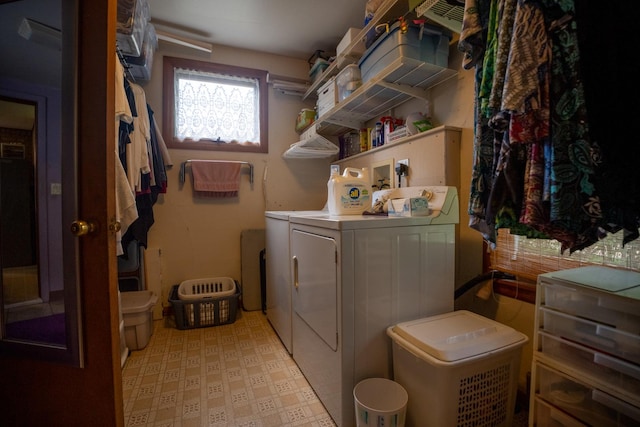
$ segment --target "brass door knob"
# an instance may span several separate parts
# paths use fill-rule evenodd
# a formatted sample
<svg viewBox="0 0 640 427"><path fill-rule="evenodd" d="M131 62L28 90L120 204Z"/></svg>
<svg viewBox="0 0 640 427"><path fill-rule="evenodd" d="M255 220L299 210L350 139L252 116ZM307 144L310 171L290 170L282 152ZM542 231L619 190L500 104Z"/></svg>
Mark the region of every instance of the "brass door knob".
<svg viewBox="0 0 640 427"><path fill-rule="evenodd" d="M111 223L109 225L109 231L115 233L121 231L122 227L120 222L114 219L113 219Z"/></svg>
<svg viewBox="0 0 640 427"><path fill-rule="evenodd" d="M94 223L81 220L74 220L71 225L71 231L74 235L78 237L86 235L95 231L96 227Z"/></svg>

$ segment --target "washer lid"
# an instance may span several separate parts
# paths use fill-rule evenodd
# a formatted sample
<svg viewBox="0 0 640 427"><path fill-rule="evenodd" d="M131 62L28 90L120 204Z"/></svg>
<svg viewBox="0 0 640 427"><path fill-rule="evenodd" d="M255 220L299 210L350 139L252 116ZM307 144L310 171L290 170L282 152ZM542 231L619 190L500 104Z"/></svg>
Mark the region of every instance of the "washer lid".
<svg viewBox="0 0 640 427"><path fill-rule="evenodd" d="M393 328L394 332L424 352L442 361L450 362L481 355L485 353L495 351L501 348L526 341L526 336L510 327L487 318L465 310L460 310L444 314L401 323Z"/></svg>

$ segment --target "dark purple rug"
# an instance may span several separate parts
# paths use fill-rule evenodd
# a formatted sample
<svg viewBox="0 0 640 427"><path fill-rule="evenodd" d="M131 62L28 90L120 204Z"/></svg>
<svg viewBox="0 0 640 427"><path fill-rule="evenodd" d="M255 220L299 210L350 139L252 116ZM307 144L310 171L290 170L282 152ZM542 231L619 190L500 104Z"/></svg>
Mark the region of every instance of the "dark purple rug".
<svg viewBox="0 0 640 427"><path fill-rule="evenodd" d="M10 323L6 324L6 332L8 337L16 339L33 341L61 345L66 345L65 320L65 313L58 314Z"/></svg>

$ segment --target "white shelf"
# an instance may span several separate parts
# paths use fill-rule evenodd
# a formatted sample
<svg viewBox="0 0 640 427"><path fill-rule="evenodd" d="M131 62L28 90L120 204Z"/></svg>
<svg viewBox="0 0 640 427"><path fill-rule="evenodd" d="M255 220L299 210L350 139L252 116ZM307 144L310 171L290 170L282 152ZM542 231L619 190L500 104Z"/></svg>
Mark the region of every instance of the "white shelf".
<svg viewBox="0 0 640 427"><path fill-rule="evenodd" d="M400 57L390 63L375 76L364 83L347 98L338 103L330 110L317 119L312 126L315 133L327 136L341 135L351 130L363 128L366 122L374 118L386 115L388 111L412 99L428 99L427 90L455 76L458 71L410 58ZM353 58L351 53L359 41L363 40L368 32L381 22L387 22L398 16L404 16L408 8L405 0L387 0L379 8L373 20L366 25L341 54L341 58L336 58L316 81L311 86L303 98L304 99L315 93L325 82L338 73L337 63L357 62L359 58ZM284 158L301 157L331 157L327 150L321 151L299 150L307 144L304 140L292 145L284 154ZM326 139L322 143L328 142L335 145Z"/></svg>
<svg viewBox="0 0 640 427"><path fill-rule="evenodd" d="M334 135L342 134L352 129L360 129L366 121L385 114L385 112L398 106L414 98L427 99L427 89L445 81L458 73L454 70L408 58L398 58L387 66L375 77L365 83L344 100L340 102L315 122L316 131L323 134Z"/></svg>
<svg viewBox="0 0 640 427"><path fill-rule="evenodd" d="M342 64L357 63L359 58L353 56L351 53L359 42L359 41L364 40L368 32L381 22L386 22L396 17L403 16L407 11L408 6L405 0L388 0L379 6L374 17L358 34L345 49L343 53L341 53L340 58L336 58L324 71L320 77L313 82L303 97L304 100L310 97L315 98L320 87L332 77L338 73L338 63Z"/></svg>

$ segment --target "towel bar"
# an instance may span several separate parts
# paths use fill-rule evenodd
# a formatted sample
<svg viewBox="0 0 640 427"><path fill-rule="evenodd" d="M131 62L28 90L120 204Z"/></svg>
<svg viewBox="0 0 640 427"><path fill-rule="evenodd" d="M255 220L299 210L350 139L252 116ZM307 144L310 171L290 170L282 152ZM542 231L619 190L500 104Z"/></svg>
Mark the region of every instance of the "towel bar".
<svg viewBox="0 0 640 427"><path fill-rule="evenodd" d="M254 180L254 168L252 163L244 161L222 160L196 160L204 162L225 163L240 163L244 166L245 165L249 167L250 179L250 183L253 184ZM194 160L190 159L182 163L180 169L179 175L180 183L184 183L186 169L186 165L191 163Z"/></svg>

